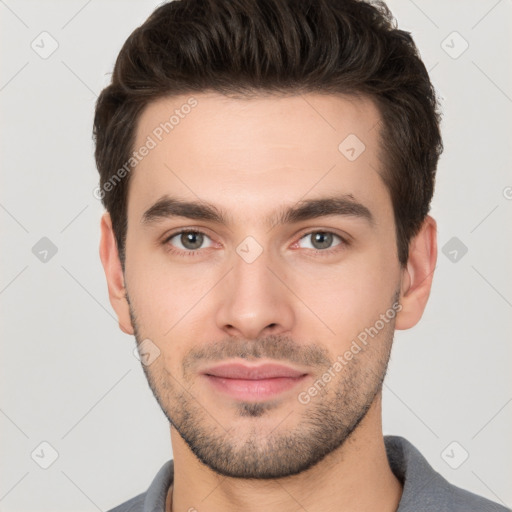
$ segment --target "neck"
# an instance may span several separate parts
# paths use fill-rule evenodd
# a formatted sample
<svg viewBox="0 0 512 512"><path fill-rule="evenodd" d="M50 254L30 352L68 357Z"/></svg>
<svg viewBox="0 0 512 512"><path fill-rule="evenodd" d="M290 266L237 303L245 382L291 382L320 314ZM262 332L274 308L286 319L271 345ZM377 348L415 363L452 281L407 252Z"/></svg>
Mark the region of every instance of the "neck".
<svg viewBox="0 0 512 512"><path fill-rule="evenodd" d="M392 472L387 459L381 424L381 395L379 394L365 417L347 440L337 449L312 468L297 475L272 480L240 479L219 475L200 462L193 454L175 429L171 425L171 436L174 458L174 482L166 504L166 511L199 511L207 508L210 512L228 512L242 510L249 512L264 510L268 512L290 512L303 509L313 512L347 511L358 512L379 510L383 512L396 512L402 492L402 485Z"/></svg>

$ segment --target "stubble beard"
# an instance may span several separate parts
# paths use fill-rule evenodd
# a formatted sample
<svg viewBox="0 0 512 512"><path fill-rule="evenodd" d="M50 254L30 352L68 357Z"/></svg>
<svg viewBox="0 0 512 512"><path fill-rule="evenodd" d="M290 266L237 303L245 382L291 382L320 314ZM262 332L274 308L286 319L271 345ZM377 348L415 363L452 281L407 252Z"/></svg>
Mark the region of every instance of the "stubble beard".
<svg viewBox="0 0 512 512"><path fill-rule="evenodd" d="M209 351L200 351L185 357L183 367L184 376L179 378L170 374L162 364L142 366L150 387L165 416L199 460L218 474L235 478L270 479L292 476L310 469L344 444L359 426L381 391L390 356L395 324L394 319L359 353L354 356L319 393L306 404L302 404L295 398L288 398L299 416L292 428L286 426L288 412L285 407L274 415L273 428L262 429L258 417L265 421L282 402L276 401L255 402L237 401L229 413L236 418L254 418L254 425L240 433L236 431L230 419L222 416L218 411L201 403L193 394L194 389L192 375L187 375L187 361L194 361ZM298 353L299 347L287 338L271 336L257 341L230 340L229 344L215 345L215 355L244 357L255 361L261 356L292 361L314 361L318 367L323 366L315 380L332 364L326 357L325 347L309 346L307 351ZM143 341L134 310L129 302L132 322L138 346Z"/></svg>

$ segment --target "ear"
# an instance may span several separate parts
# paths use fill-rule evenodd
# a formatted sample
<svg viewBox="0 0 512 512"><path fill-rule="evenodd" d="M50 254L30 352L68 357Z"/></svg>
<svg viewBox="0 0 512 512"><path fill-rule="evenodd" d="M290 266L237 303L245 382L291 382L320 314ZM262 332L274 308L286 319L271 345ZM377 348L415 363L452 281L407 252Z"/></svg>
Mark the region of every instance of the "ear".
<svg viewBox="0 0 512 512"><path fill-rule="evenodd" d="M418 323L422 316L429 297L437 258L437 229L436 222L431 216L427 216L419 232L411 241L409 245L409 255L406 267L402 271L400 302L402 308L398 314L395 326L396 329L409 329Z"/></svg>
<svg viewBox="0 0 512 512"><path fill-rule="evenodd" d="M130 318L128 302L126 298L126 290L124 282L124 277L113 230L110 214L106 211L101 218L101 237L99 251L100 257L106 276L108 287L110 302L117 315L120 329L127 334L134 335L134 330Z"/></svg>

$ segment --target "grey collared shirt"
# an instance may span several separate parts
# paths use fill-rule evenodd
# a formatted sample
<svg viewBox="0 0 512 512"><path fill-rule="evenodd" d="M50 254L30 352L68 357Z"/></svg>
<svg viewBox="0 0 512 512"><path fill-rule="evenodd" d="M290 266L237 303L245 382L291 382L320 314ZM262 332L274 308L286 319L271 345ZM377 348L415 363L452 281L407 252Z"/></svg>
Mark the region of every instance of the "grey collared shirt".
<svg viewBox="0 0 512 512"><path fill-rule="evenodd" d="M390 466L393 472L403 485L403 492L397 512L510 512L510 509L465 490L451 484L432 468L419 451L405 438L397 436L383 436ZM140 494L107 512L165 512L165 503L168 490L173 481L174 469L173 460L169 460L160 469L146 492Z"/></svg>

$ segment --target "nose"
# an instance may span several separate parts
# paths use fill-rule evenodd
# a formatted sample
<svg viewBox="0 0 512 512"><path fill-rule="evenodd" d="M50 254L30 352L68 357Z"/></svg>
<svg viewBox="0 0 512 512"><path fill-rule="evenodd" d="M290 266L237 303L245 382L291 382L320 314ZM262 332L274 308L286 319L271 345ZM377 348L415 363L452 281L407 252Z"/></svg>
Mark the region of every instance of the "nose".
<svg viewBox="0 0 512 512"><path fill-rule="evenodd" d="M286 270L268 255L265 249L255 260L245 259L236 252L232 259L233 268L219 284L217 288L218 298L216 316L217 327L232 336L254 339L265 336L283 334L292 330L295 319L293 299L294 295L284 283Z"/></svg>

